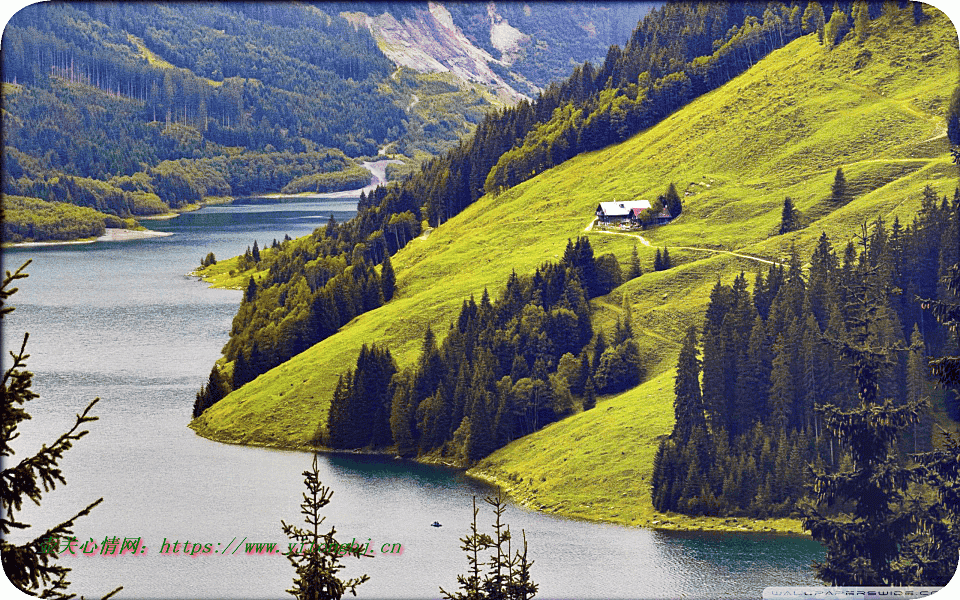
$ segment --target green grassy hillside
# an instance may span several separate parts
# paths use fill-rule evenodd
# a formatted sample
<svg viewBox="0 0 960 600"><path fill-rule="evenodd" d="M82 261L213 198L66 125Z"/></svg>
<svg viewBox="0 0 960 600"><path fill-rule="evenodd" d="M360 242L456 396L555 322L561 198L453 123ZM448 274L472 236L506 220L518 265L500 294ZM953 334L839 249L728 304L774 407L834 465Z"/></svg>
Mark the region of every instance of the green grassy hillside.
<svg viewBox="0 0 960 600"><path fill-rule="evenodd" d="M915 28L907 12L872 24L872 35L861 45L849 40L830 51L817 44L816 36L807 36L774 53L724 87L698 99L654 127L617 146L575 158L496 197L484 197L455 218L408 245L394 258L399 294L391 303L358 317L338 333L226 397L191 424L201 435L229 442L297 447L308 443L323 420L337 375L353 365L362 343L388 344L401 367L412 364L428 323L442 336L467 295L480 295L486 286L496 296L513 268L522 274L562 254L567 238L583 235L598 201L656 197L673 181L684 196L684 214L672 224L642 233L651 247L630 236L588 232L596 255L613 251L625 265L635 242L649 271L655 246L669 245L677 268L628 281L609 296L594 300L596 324L610 328L624 294L630 301L651 380L635 389L601 401L597 409L571 417L499 450L472 471L506 483L524 501L566 514L629 523L656 523L647 487L656 438L672 429L672 369L683 329L701 322L709 291L719 276L727 280L742 269L750 272L767 265L709 249L779 260L793 243L806 256L823 230L839 245L849 239L861 222L880 216L909 223L927 183L944 196L957 186L943 125L947 102L958 81L957 32L944 15L927 6L931 18ZM783 198L790 195L809 226L786 236L776 235ZM856 198L837 209L827 201L836 168L842 166Z"/></svg>

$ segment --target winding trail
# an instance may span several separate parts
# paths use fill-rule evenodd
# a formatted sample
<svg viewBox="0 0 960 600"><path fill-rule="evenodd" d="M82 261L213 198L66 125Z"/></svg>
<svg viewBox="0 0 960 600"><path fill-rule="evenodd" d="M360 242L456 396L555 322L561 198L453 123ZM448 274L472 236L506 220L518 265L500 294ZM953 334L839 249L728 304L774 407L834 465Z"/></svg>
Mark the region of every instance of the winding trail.
<svg viewBox="0 0 960 600"><path fill-rule="evenodd" d="M681 250L696 251L728 255L770 265L783 265L783 263L762 258L730 251L698 247L682 246L669 246L667 247ZM620 232L615 232L597 229L598 233L613 235L619 235L639 239L644 246L652 246L644 237L639 235ZM583 231L588 232L592 230L597 218L593 218Z"/></svg>

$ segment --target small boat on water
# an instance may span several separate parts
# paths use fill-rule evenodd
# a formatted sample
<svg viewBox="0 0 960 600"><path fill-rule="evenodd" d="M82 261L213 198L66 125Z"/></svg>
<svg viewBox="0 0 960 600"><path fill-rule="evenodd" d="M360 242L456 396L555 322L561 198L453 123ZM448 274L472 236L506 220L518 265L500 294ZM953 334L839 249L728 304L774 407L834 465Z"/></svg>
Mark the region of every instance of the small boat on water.
<svg viewBox="0 0 960 600"><path fill-rule="evenodd" d="M440 527L442 526L439 522L435 521L430 525L433 527Z"/></svg>

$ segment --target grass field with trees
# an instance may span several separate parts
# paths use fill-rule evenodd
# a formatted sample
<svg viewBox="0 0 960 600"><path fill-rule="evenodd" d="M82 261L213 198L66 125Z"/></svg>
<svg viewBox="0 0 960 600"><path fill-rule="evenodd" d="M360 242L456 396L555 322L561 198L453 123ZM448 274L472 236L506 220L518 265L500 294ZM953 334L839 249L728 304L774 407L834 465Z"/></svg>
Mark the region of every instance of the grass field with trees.
<svg viewBox="0 0 960 600"><path fill-rule="evenodd" d="M915 25L912 10L893 10L874 19L863 42L850 35L828 49L814 31L773 52L741 75L624 142L571 159L495 196L484 196L436 228L424 230L393 257L398 291L393 301L357 317L337 333L225 397L191 425L202 435L229 442L300 447L325 427L325 415L343 365L354 365L364 343L385 344L400 369L415 364L428 324L441 342L465 299L488 290L495 301L513 271L531 273L546 261L561 257L566 240L582 234L600 201L654 198L675 181L685 210L672 224L643 233L648 243L637 247L644 274L591 301L594 328L611 331L628 303L647 381L634 389L598 399L597 409L580 412L495 452L471 471L504 485L516 499L541 509L572 516L662 527L770 527L798 531L799 521L698 520L658 514L651 505L649 483L659 439L673 428L673 382L680 343L689 327L701 327L717 277L728 286L743 269L748 285L774 261L786 262L793 247L800 256L809 256L823 233L839 248L856 235L861 224L878 218L909 224L918 213L926 186L939 198L952 197L956 184L944 121L957 78L956 36L946 17L927 7L927 19ZM588 232L595 254L612 253L628 265L637 237ZM782 208L787 195L804 218L802 228L780 235ZM850 200L840 207L830 199L837 169L842 167ZM656 249L668 248L673 268L653 273L652 264Z"/></svg>

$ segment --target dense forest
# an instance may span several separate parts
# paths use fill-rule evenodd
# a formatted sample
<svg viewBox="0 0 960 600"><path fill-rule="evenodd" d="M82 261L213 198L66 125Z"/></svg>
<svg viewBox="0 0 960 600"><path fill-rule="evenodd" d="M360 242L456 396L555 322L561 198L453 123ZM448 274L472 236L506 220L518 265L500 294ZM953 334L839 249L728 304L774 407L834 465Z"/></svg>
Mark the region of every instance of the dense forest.
<svg viewBox="0 0 960 600"><path fill-rule="evenodd" d="M321 192L360 187L370 179L354 161L388 147L409 157L407 167L393 166L391 172L410 172L419 162L452 147L474 128L492 104L482 85L399 69L381 53L371 32L339 16L340 11L398 11L398 18L417 18L427 4L241 3L124 3L82 2L37 4L22 9L3 31L4 155L0 178L3 193L87 206L116 217L156 214L194 202L205 196L237 196L268 192ZM639 15L644 7L592 6L582 14L558 5L546 5L523 17L530 52L551 59L555 73L526 62L531 85L544 85L551 77L570 72L559 56L600 57L611 37L625 38L628 33L614 15ZM470 5L455 5L452 12L478 42L485 40ZM555 28L583 16L601 31L584 30L561 41ZM340 162L317 157L331 152L340 152ZM157 182L158 168L173 182ZM84 192L66 193L66 182Z"/></svg>
<svg viewBox="0 0 960 600"><path fill-rule="evenodd" d="M624 322L618 321L609 341L601 330L594 336L588 299L606 294L621 284L624 276L614 255L595 257L586 237L575 242L569 241L561 262L545 264L528 278L512 273L499 299L492 303L486 289L479 303L472 297L464 301L458 317L439 345L434 332L428 327L416 365L400 373L387 348L363 347L354 369L341 375L331 401L326 430L318 432L318 440L333 448L392 447L401 455L435 454L462 463L474 462L519 437L531 433L578 410L594 408L596 394L615 393L637 385L643 377L638 346L634 339L629 311Z"/></svg>
<svg viewBox="0 0 960 600"><path fill-rule="evenodd" d="M449 152L426 163L420 172L387 187L379 187L360 201L356 218L337 227L339 250L344 265L355 256L357 243L369 264L377 264L421 233L423 225L438 225L457 214L484 194L488 178L501 160L515 147L519 148L529 133L554 127L556 116L583 111L585 106L607 107L601 99L613 93L624 99L637 88L633 81L661 82L697 77L698 84L680 96L654 94L636 106L652 107L659 119L689 100L718 86L746 69L768 52L800 35L804 22L811 32L824 25L817 19L819 4L813 1L806 5L762 4L669 3L651 12L638 26L625 49L612 48L602 66L596 69L589 62L575 69L569 79L550 86L533 102L522 101L514 107L486 114L473 135ZM293 269L260 284L260 291L276 285L278 290L295 286L303 275ZM589 147L574 145L562 161L580 151L616 142L623 138L605 137ZM227 361L235 359L238 347L246 347L248 339L228 344ZM268 318L277 328L288 316L286 308ZM580 140L586 120L575 120L573 131ZM654 121L630 121L631 134ZM319 256L310 252L289 260L306 262ZM872 16L859 2L856 9L866 18ZM837 4L837 10L851 10L851 5ZM279 351L275 356L293 356L290 351ZM689 22L697 25L679 28L678 22ZM799 25L792 29L786 23L791 19ZM301 252L280 248L281 253ZM603 131L615 130L604 125ZM235 326L233 336L240 332Z"/></svg>
<svg viewBox="0 0 960 600"><path fill-rule="evenodd" d="M809 463L828 470L849 467L851 447L823 428L823 406L830 404L842 410L852 408L858 400L855 372L844 350L849 343L867 341L883 358L876 374L882 395L899 407L929 395L927 357L940 355L951 348L947 329L922 310L919 298L953 300L943 283L958 259L960 192L941 200L927 187L919 214L909 226L877 220L869 230L865 225L857 246L848 242L839 257L826 235L822 235L806 270L795 253L787 266L773 264L767 274L758 273L751 292L742 273L730 286L717 283L711 295L702 331L688 331L677 364L674 431L658 450L653 479L653 501L657 510L712 515L795 516L810 476L802 466ZM899 451L904 455L932 450L933 413L927 411L899 437ZM950 392L941 401L947 417L960 422L960 401ZM863 295L869 293L876 306L868 313Z"/></svg>
<svg viewBox="0 0 960 600"><path fill-rule="evenodd" d="M16 242L39 239L58 240L73 240L81 238L98 237L104 234L106 227L132 227L134 222L109 215L105 215L91 208L53 202L48 202L34 198L15 196L4 196L3 204L4 241Z"/></svg>
<svg viewBox="0 0 960 600"><path fill-rule="evenodd" d="M104 219L156 214L199 202L206 196L226 196L279 191L324 191L364 185L370 177L352 158L377 153L379 146L398 137L406 119L398 100L378 88L394 69L366 30L357 30L343 19L303 5L160 3L53 3L28 6L13 17L3 33L4 147L1 176L3 193L92 208ZM19 210L4 226L4 242L26 239L63 239L76 229L66 220L61 227L31 227L29 211Z"/></svg>

